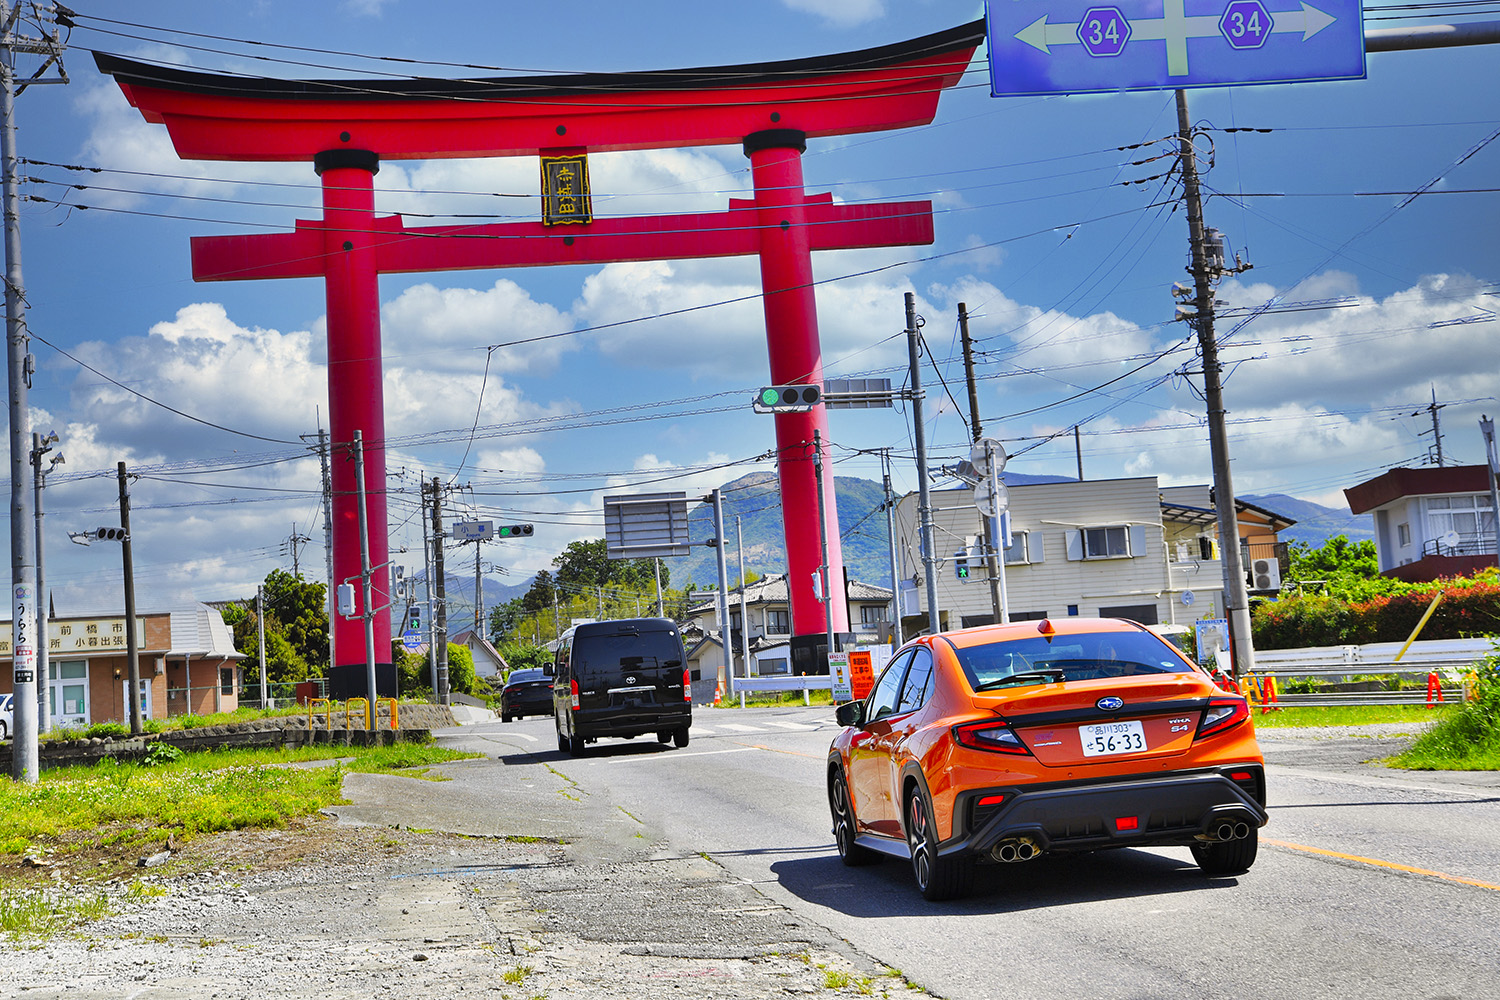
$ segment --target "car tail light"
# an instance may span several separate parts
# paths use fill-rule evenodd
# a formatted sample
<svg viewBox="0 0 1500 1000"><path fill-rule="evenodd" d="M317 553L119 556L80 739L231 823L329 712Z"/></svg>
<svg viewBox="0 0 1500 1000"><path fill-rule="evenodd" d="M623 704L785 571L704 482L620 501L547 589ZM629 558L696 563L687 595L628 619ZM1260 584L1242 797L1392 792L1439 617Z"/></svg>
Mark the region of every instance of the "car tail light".
<svg viewBox="0 0 1500 1000"><path fill-rule="evenodd" d="M1120 832L1138 830L1139 826L1139 821L1137 816L1128 816L1126 817L1117 817L1114 821L1116 830Z"/></svg>
<svg viewBox="0 0 1500 1000"><path fill-rule="evenodd" d="M1248 720L1250 716L1247 701L1242 698L1215 698L1210 701L1203 715L1196 737L1200 739L1226 731Z"/></svg>
<svg viewBox="0 0 1500 1000"><path fill-rule="evenodd" d="M998 812L1007 799L1006 794L997 793L983 795L971 800L969 822L970 831L978 830L988 820Z"/></svg>
<svg viewBox="0 0 1500 1000"><path fill-rule="evenodd" d="M691 684L690 671L685 668L683 672L683 676L682 680L684 692L684 701L691 702L692 698L691 693Z"/></svg>
<svg viewBox="0 0 1500 1000"><path fill-rule="evenodd" d="M580 696L578 683L575 678L570 681L571 705L572 710L578 710L580 707Z"/></svg>
<svg viewBox="0 0 1500 1000"><path fill-rule="evenodd" d="M954 726L952 731L954 739L962 746L985 751L1024 755L1029 755L1029 751L1016 733L1004 723L988 720L983 720Z"/></svg>

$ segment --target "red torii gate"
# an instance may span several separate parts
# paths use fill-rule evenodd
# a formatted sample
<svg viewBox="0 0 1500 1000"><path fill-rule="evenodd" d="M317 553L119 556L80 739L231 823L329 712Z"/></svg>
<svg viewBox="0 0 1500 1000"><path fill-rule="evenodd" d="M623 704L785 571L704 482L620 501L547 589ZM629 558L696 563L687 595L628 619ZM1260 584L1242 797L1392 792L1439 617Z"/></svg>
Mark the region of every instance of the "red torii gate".
<svg viewBox="0 0 1500 1000"><path fill-rule="evenodd" d="M95 53L98 69L111 76L147 121L165 124L178 154L186 159L313 162L324 192L322 220L298 220L291 234L192 238L193 275L196 281L322 277L326 287L331 438L344 451L362 431L370 560L376 566L389 560L378 276L383 273L759 255L772 384L823 382L810 252L932 243L930 201L837 206L830 195L806 195L800 163L808 138L903 128L931 122L941 91L957 83L985 34L983 20L902 43L811 59L669 71L455 80L281 80L186 71ZM727 212L594 220L586 225L550 226L537 222L411 228L374 212L373 178L381 160L543 155L741 143L751 163L754 200L731 199ZM801 635L848 631L847 608L834 600L831 627L811 584L822 559L812 439L820 431L827 467L828 417L821 404L811 412L774 416L794 633ZM352 462L333 462L333 563L336 582L360 575L358 487ZM335 618L335 646L348 665L363 664L362 623ZM843 562L836 526L827 539L830 580L841 581ZM828 522L837 525L832 474L823 483ZM376 615L375 635L390 636L389 608ZM385 573L375 586L377 607L388 598Z"/></svg>

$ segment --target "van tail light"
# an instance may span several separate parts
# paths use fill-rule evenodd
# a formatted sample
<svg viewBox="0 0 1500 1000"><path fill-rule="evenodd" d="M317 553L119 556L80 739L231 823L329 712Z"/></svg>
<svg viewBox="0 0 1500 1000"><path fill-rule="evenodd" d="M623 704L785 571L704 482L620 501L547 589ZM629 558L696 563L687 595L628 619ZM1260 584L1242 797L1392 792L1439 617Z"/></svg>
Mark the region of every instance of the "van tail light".
<svg viewBox="0 0 1500 1000"><path fill-rule="evenodd" d="M1204 712L1195 738L1200 739L1212 735L1216 735L1238 726L1250 718L1248 703L1243 697L1212 698Z"/></svg>
<svg viewBox="0 0 1500 1000"><path fill-rule="evenodd" d="M570 681L571 705L571 709L577 711L580 707L580 696L578 683L576 678Z"/></svg>
<svg viewBox="0 0 1500 1000"><path fill-rule="evenodd" d="M691 682L690 671L684 668L682 681L684 692L684 702L692 702L691 687Z"/></svg>
<svg viewBox="0 0 1500 1000"><path fill-rule="evenodd" d="M953 737L960 745L979 750L1020 755L1029 755L1029 751L1016 733L1008 726L1003 723L989 720L980 721L957 725L952 728Z"/></svg>

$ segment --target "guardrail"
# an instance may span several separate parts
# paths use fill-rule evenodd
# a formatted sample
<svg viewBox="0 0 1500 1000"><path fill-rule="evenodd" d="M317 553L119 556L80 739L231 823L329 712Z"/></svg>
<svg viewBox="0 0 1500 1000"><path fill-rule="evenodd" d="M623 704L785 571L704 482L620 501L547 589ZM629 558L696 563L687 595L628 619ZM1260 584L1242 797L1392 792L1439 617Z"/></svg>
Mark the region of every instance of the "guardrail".
<svg viewBox="0 0 1500 1000"><path fill-rule="evenodd" d="M731 678L731 694L739 696L743 708L746 692L769 692L802 691L804 695L804 704L810 704L809 692L813 690L831 690L831 676L826 674L820 675L786 675Z"/></svg>
<svg viewBox="0 0 1500 1000"><path fill-rule="evenodd" d="M1327 707L1349 705L1424 705L1436 700L1461 701L1465 697L1464 677L1478 661L1496 652L1494 640L1482 639L1429 640L1412 643L1398 661L1404 643L1380 643L1256 651L1256 676L1276 678L1279 704L1288 707ZM1356 683L1352 677L1371 674L1404 676L1419 685L1400 691L1382 690L1371 680L1366 690L1326 690L1300 694L1286 693L1284 681L1294 678L1315 678L1334 683ZM1432 676L1439 680L1438 687L1428 687Z"/></svg>

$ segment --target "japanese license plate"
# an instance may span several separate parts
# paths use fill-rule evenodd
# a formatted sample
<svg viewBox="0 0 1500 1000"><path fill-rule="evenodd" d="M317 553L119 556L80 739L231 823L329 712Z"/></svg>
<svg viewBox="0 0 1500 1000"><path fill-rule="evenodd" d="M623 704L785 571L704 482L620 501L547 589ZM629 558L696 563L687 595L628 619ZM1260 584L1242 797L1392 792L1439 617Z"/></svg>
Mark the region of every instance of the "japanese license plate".
<svg viewBox="0 0 1500 1000"><path fill-rule="evenodd" d="M1112 722L1079 726L1080 739L1084 756L1089 757L1133 753L1145 751L1147 746L1141 722L1134 720L1124 720Z"/></svg>

